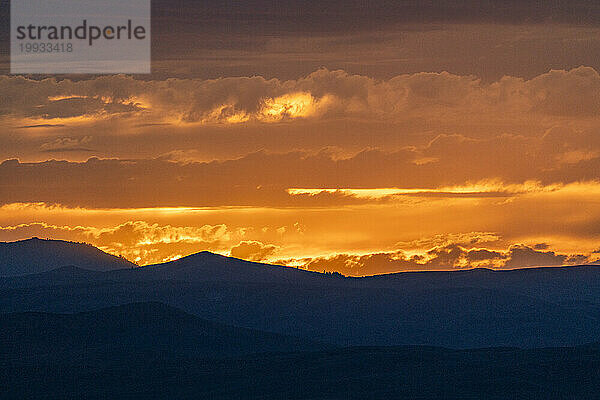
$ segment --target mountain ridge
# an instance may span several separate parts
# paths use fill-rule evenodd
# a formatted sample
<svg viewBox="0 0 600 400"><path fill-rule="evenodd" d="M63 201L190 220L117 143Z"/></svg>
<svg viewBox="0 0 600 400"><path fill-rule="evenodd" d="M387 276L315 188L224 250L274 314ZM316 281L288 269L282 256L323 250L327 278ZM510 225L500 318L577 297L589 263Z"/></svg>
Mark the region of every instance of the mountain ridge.
<svg viewBox="0 0 600 400"><path fill-rule="evenodd" d="M15 276L39 273L70 265L76 265L84 269L104 271L135 267L136 265L124 259L107 253L89 244L58 240L42 239L34 237L25 240L10 242L0 242L0 276Z"/></svg>
<svg viewBox="0 0 600 400"><path fill-rule="evenodd" d="M122 359L140 354L154 358L204 358L237 356L257 353L320 350L332 348L329 344L272 333L233 326L203 319L161 302L136 302L75 313L24 312L0 314L0 355L17 363L24 363L41 358L50 363L67 356L82 360ZM13 339L19 337L18 343Z"/></svg>
<svg viewBox="0 0 600 400"><path fill-rule="evenodd" d="M538 347L576 345L600 340L600 270L597 266L563 267L494 271L484 269L434 272L410 272L379 276L355 278L256 263L203 252L180 260L148 267L119 269L102 272L85 270L76 265L32 275L0 278L0 313L35 311L58 313L72 313L125 304L157 301L180 309L199 318L234 326L344 345L432 345L453 348L508 346Z"/></svg>
<svg viewBox="0 0 600 400"><path fill-rule="evenodd" d="M205 266L210 263L233 263L236 267L265 268L274 271L295 271L306 276L331 276L317 271L311 271L293 267L245 260L208 251L200 251L172 261L139 266L123 258L109 254L88 243L84 243L53 239L41 239L36 236L29 239L7 242L0 242L0 277L13 277L59 270L63 267L75 267L85 270L106 272L124 269L132 269L148 271L153 271L177 268L181 269ZM434 276L444 276L448 274L483 274L506 273L520 271L539 272L591 267L600 267L600 264L588 264L569 266L545 266L507 269L473 268L461 269L410 271L403 271L372 275L358 276L344 276L340 274L335 276L353 279L384 279L425 275ZM62 251L76 251L67 258L71 262L61 261L64 257L41 266L42 260L33 260L33 268L30 263L25 269L6 272L11 266L7 259L12 255L7 253L7 249L13 247L12 251L31 252L33 247L38 253L42 250L53 251L62 246ZM76 258L81 257L82 249L87 250L83 252L84 260ZM95 260L89 257L97 257Z"/></svg>

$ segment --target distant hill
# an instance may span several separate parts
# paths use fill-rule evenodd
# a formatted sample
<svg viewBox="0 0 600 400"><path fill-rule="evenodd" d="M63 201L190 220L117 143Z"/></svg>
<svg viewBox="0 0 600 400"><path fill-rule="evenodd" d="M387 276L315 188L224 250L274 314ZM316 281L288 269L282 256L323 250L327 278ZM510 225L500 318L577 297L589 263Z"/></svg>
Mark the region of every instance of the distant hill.
<svg viewBox="0 0 600 400"><path fill-rule="evenodd" d="M543 278L545 270L539 270L531 278L524 275L535 271L514 271L509 275L493 274L480 281L474 274L470 285L466 275L459 280L449 279L444 283L436 278L430 281L427 273L419 276L420 283L401 279L395 282L377 282L361 279L334 279L324 276L314 284L304 281L300 283L280 282L199 281L197 276L192 279L167 279L154 274L151 269L122 270L105 272L85 271L71 266L35 275L0 279L0 313L29 311L48 312L78 312L127 303L158 301L184 310L201 318L226 324L343 345L432 345L456 348L503 346L535 347L576 345L600 340L600 293L597 289L600 279L600 269L591 267L571 268L556 271L553 279Z"/></svg>
<svg viewBox="0 0 600 400"><path fill-rule="evenodd" d="M99 360L125 360L140 357L158 359L176 359L225 357L267 352L283 352L326 349L333 346L311 341L254 330L239 328L204 320L171 307L158 303L136 303L75 314L17 313L0 315L0 358L23 364L52 364L58 362L81 362L90 363Z"/></svg>
<svg viewBox="0 0 600 400"><path fill-rule="evenodd" d="M203 251L171 262L141 267L138 272L142 273L149 279L159 279L193 281L206 281L225 282L284 283L296 284L309 283L316 284L331 281L330 275L290 267L252 262Z"/></svg>
<svg viewBox="0 0 600 400"><path fill-rule="evenodd" d="M500 271L482 269L439 272L403 273L361 278L352 278L306 271L300 269L249 262L203 252L173 262L138 268L130 268L101 272L70 266L35 274L0 278L0 313L34 311L38 312L69 313L139 302L162 302L200 318L224 324L348 346L431 345L452 348L515 346L528 348L570 346L600 341L600 266L540 268Z"/></svg>
<svg viewBox="0 0 600 400"><path fill-rule="evenodd" d="M56 240L44 240L37 238L14 242L0 242L0 276L16 276L43 272L66 266L75 266L85 269L103 271L136 267L133 263L126 260L106 253L93 246L87 244Z"/></svg>

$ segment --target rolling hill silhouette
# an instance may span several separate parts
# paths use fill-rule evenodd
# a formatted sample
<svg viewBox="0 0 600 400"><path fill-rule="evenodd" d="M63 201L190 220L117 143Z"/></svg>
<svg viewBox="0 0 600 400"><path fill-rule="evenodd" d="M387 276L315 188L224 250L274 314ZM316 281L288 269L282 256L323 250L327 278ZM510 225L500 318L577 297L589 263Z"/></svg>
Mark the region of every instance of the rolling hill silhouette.
<svg viewBox="0 0 600 400"><path fill-rule="evenodd" d="M87 244L56 240L44 240L36 238L21 241L0 243L0 276L16 276L43 272L70 265L76 265L85 269L103 271L135 267L135 265L124 259L110 255L92 246Z"/></svg>
<svg viewBox="0 0 600 400"><path fill-rule="evenodd" d="M41 362L52 364L66 360L92 362L106 360L128 359L138 357L162 359L230 357L256 353L316 350L327 349L333 347L320 343L259 331L239 328L204 320L160 303L137 303L74 314L22 313L0 314L0 354L3 359L16 361L20 363L37 365Z"/></svg>
<svg viewBox="0 0 600 400"><path fill-rule="evenodd" d="M323 282L325 275L320 273L282 266L257 263L220 255L204 251L170 262L142 267L138 272L142 272L152 279L166 279L170 280L232 282L259 283L271 282L276 283L316 283Z"/></svg>
<svg viewBox="0 0 600 400"><path fill-rule="evenodd" d="M557 399L594 398L600 389L600 345L592 344L600 341L600 267L590 266L493 271L483 269L443 272L402 273L360 278L353 278L249 262L204 252L167 263L135 268L90 246L37 239L11 244L11 259L34 265L19 264L19 272L35 270L34 274L0 277L0 398L15 399L111 398L334 399L392 398L396 399L533 398ZM46 270L52 259L57 268ZM53 259L58 250L60 262Z"/></svg>
<svg viewBox="0 0 600 400"><path fill-rule="evenodd" d="M538 347L579 345L600 340L600 268L592 266L495 271L479 269L464 271L404 273L361 278L352 278L250 262L203 252L172 262L133 269L129 268L103 272L86 270L77 265L25 276L0 278L0 313L35 311L39 312L70 313L139 302L162 302L203 319L230 325L346 346L432 345L453 348L470 348L500 346Z"/></svg>
<svg viewBox="0 0 600 400"><path fill-rule="evenodd" d="M334 348L323 344L262 332L232 327L203 320L159 303L138 303L70 315L30 313L0 315L0 396L4 399L126 398L145 399L191 399L204 398L227 399L361 399L370 398L403 399L533 398L556 399L596 398L600 385L600 347L596 344L574 347L525 350L517 348L496 348L469 350L453 350L428 346Z"/></svg>

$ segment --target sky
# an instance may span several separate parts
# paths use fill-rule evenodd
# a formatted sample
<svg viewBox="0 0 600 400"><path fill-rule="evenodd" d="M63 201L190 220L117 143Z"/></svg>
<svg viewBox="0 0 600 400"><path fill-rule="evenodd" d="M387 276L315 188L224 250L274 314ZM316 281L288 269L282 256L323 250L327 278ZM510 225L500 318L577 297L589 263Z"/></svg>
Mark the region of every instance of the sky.
<svg viewBox="0 0 600 400"><path fill-rule="evenodd" d="M142 265L163 262L205 250L249 260L359 276L413 270L446 270L482 267L495 269L582 264L600 260L600 5L591 1L430 1L186 1L154 1L152 33L153 74L149 75L98 75L24 76L8 74L6 49L0 49L0 241L14 241L34 236L87 242ZM0 8L0 21L5 27L8 16L6 7ZM0 37L6 43L8 33L2 30Z"/></svg>

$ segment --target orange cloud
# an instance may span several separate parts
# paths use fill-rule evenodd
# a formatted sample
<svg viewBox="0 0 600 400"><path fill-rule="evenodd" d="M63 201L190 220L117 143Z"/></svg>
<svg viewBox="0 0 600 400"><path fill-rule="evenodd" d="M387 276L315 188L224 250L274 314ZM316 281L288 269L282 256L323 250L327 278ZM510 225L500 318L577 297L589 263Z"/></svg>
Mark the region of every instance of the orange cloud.
<svg viewBox="0 0 600 400"><path fill-rule="evenodd" d="M262 243L258 241L244 241L231 248L230 255L233 257L244 259L252 261L263 261L267 260L273 256L279 248L273 245L267 245Z"/></svg>
<svg viewBox="0 0 600 400"><path fill-rule="evenodd" d="M242 231L232 231L224 225L208 225L192 227L151 224L144 221L130 221L117 226L106 227L55 225L44 223L28 223L11 226L0 227L0 235L12 239L28 238L33 236L84 242L88 242L110 253L123 256L135 262L142 264L147 264L180 258L183 254L191 254L206 248L215 251L223 250L231 240L239 239L244 236Z"/></svg>
<svg viewBox="0 0 600 400"><path fill-rule="evenodd" d="M453 243L442 247L436 247L424 253L409 255L401 250L389 253L380 253L361 255L338 254L334 256L302 259L282 260L278 263L293 266L303 265L307 270L320 271L338 272L351 276L361 276L409 271L484 268L491 268L495 269L558 266L583 264L599 260L592 254L585 255L581 254L568 255L557 253L546 248L540 250L538 246L531 247L521 244L513 245L507 250L495 250L483 248L466 248Z"/></svg>
<svg viewBox="0 0 600 400"><path fill-rule="evenodd" d="M594 117L600 107L596 94L600 87L600 75L591 67L580 67L570 70L554 70L529 80L507 77L492 83L484 83L476 77L455 75L446 72L399 75L384 81L379 81L367 76L352 75L344 71L330 71L322 68L305 77L290 81L268 80L261 77L243 78L224 78L215 80L173 79L166 81L144 81L124 76L109 76L79 81L46 79L32 80L21 77L0 76L0 88L6 100L0 108L0 115L42 119L51 122L69 118L118 116L151 122L204 123L217 123L235 124L253 121L271 122L300 118L349 117L403 121L426 116L432 120L457 118L465 121L470 116L476 115L489 121L500 122L507 114L520 119L528 119L533 114L547 116Z"/></svg>
<svg viewBox="0 0 600 400"><path fill-rule="evenodd" d="M268 98L264 100L261 108L258 113L257 119L267 122L273 122L285 119L304 118L322 115L326 112L328 107L335 101L331 95L326 95L319 99L315 99L310 93L304 92L287 94L274 98Z"/></svg>

